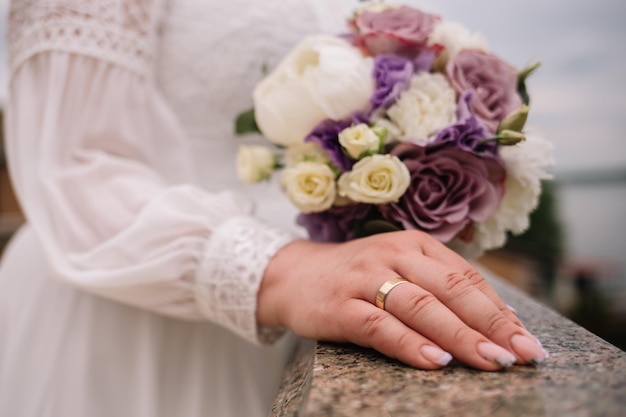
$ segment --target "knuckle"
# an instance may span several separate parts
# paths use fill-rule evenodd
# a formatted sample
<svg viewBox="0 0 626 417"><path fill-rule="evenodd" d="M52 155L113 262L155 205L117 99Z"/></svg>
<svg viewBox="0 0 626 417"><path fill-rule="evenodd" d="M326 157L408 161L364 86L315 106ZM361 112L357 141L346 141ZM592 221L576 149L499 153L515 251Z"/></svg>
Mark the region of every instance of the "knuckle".
<svg viewBox="0 0 626 417"><path fill-rule="evenodd" d="M436 297L429 293L424 292L414 295L410 297L407 303L407 309L410 315L416 317L424 314L434 306L438 301Z"/></svg>
<svg viewBox="0 0 626 417"><path fill-rule="evenodd" d="M495 314L489 317L487 321L486 332L487 335L493 335L497 333L504 328L506 328L511 322L504 316L500 314Z"/></svg>
<svg viewBox="0 0 626 417"><path fill-rule="evenodd" d="M473 269L467 269L464 273L463 275L468 283L477 287L481 288L487 285L486 281L485 280L482 275L475 270Z"/></svg>
<svg viewBox="0 0 626 417"><path fill-rule="evenodd" d="M398 352L409 352L415 349L414 341L409 332L402 332L398 337L395 343Z"/></svg>
<svg viewBox="0 0 626 417"><path fill-rule="evenodd" d="M455 330L452 337L452 342L454 346L461 346L469 341L472 337L473 334L469 327L462 326Z"/></svg>
<svg viewBox="0 0 626 417"><path fill-rule="evenodd" d="M377 337L382 331L388 318L388 316L382 311L374 311L362 317L360 325L362 333L366 340L370 340Z"/></svg>
<svg viewBox="0 0 626 417"><path fill-rule="evenodd" d="M451 292L457 292L465 290L470 284L465 275L461 273L455 271L447 274L444 278L444 287L446 291Z"/></svg>

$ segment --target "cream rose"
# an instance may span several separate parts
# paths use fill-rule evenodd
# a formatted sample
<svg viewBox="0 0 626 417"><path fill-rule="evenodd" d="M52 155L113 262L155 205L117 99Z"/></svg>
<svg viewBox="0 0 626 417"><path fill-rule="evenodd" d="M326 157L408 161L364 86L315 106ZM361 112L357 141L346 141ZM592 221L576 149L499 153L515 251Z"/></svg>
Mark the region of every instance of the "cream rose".
<svg viewBox="0 0 626 417"><path fill-rule="evenodd" d="M276 161L274 155L270 149L264 146L252 145L242 145L239 148L236 160L236 166L239 179L246 183L251 184L259 182L268 179L271 175L274 169Z"/></svg>
<svg viewBox="0 0 626 417"><path fill-rule="evenodd" d="M282 174L282 183L291 202L303 213L321 212L331 207L336 197L336 189L335 174L328 165L316 162L302 162L284 170Z"/></svg>
<svg viewBox="0 0 626 417"><path fill-rule="evenodd" d="M361 123L345 129L339 133L338 138L339 142L351 158L357 159L366 152L376 152L381 146L381 139L374 130L364 123Z"/></svg>
<svg viewBox="0 0 626 417"><path fill-rule="evenodd" d="M378 154L366 157L356 163L351 170L342 174L338 181L339 195L343 197L347 197L356 202L375 204L384 204L397 201L406 191L410 183L410 174L407 168L396 156Z"/></svg>
<svg viewBox="0 0 626 417"><path fill-rule="evenodd" d="M284 155L284 163L286 167L291 167L302 162L316 162L326 164L330 161L325 151L316 144L311 142L299 144L286 148Z"/></svg>
<svg viewBox="0 0 626 417"><path fill-rule="evenodd" d="M444 76L438 73L434 74L423 72L417 74L412 78L410 88L402 94L396 104L387 111L390 120L402 131L400 139L404 141L412 141L422 146L429 142L429 137L456 120L456 100L455 91Z"/></svg>
<svg viewBox="0 0 626 417"><path fill-rule="evenodd" d="M341 38L325 35L307 37L283 60L273 72L257 85L253 93L256 122L264 136L274 143L287 146L302 142L307 134L319 123L325 119L339 120L346 118L354 112L365 110L374 91L375 83L372 76L373 66L373 59L362 55L359 49Z"/></svg>

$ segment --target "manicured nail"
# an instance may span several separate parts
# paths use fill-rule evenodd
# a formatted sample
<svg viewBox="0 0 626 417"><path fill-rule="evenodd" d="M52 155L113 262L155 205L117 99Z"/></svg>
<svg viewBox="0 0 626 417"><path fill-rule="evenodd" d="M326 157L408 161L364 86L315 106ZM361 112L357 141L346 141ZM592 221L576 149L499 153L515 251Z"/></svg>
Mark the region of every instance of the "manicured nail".
<svg viewBox="0 0 626 417"><path fill-rule="evenodd" d="M442 366L446 366L453 358L451 354L435 346L429 345L423 345L420 350L423 356L430 361L438 365Z"/></svg>
<svg viewBox="0 0 626 417"><path fill-rule="evenodd" d="M550 355L536 342L538 342L536 338L530 338L524 335L516 334L511 339L511 346L517 355L533 364L540 364Z"/></svg>
<svg viewBox="0 0 626 417"><path fill-rule="evenodd" d="M515 356L503 348L495 344L487 342L482 342L477 345L477 350L480 355L486 360L494 362L503 367L508 367L514 364L516 360Z"/></svg>

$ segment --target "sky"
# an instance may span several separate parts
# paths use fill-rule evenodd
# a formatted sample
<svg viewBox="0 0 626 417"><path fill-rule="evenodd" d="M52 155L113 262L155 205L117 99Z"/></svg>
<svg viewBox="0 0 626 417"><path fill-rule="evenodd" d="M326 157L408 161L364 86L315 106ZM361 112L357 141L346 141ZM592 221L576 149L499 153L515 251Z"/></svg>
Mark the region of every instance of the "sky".
<svg viewBox="0 0 626 417"><path fill-rule="evenodd" d="M535 0L513 1L487 0L405 0L405 3L439 15L444 19L459 21L470 29L484 34L489 41L490 50L519 68L538 61L543 64L527 83L531 98L531 113L528 125L542 132L554 143L556 164L554 171L557 181L572 173L584 173L608 170L622 170L622 182L608 186L600 185L595 189L570 187L564 190L562 198L562 217L571 238L568 242L576 256L606 257L621 260L626 281L626 172L626 153L624 127L626 107L626 0ZM0 103L6 100L6 48L4 37L0 35ZM8 0L0 0L0 34L6 31L6 12ZM355 0L337 0L337 4L355 4Z"/></svg>

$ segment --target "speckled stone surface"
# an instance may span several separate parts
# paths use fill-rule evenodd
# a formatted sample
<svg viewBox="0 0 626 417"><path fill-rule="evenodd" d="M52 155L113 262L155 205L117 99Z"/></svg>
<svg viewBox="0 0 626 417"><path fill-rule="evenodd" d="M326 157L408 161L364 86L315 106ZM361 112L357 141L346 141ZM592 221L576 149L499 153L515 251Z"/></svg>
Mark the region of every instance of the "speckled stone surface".
<svg viewBox="0 0 626 417"><path fill-rule="evenodd" d="M271 416L332 417L475 416L532 416L581 417L585 416L626 417L626 353L592 334L501 281L489 279L504 300L515 308L526 325L541 341L552 356L540 366L516 366L500 372L479 372L455 363L440 371L419 371L384 357L374 351L349 345L309 342L302 343L291 366L287 370L283 384L275 400Z"/></svg>

